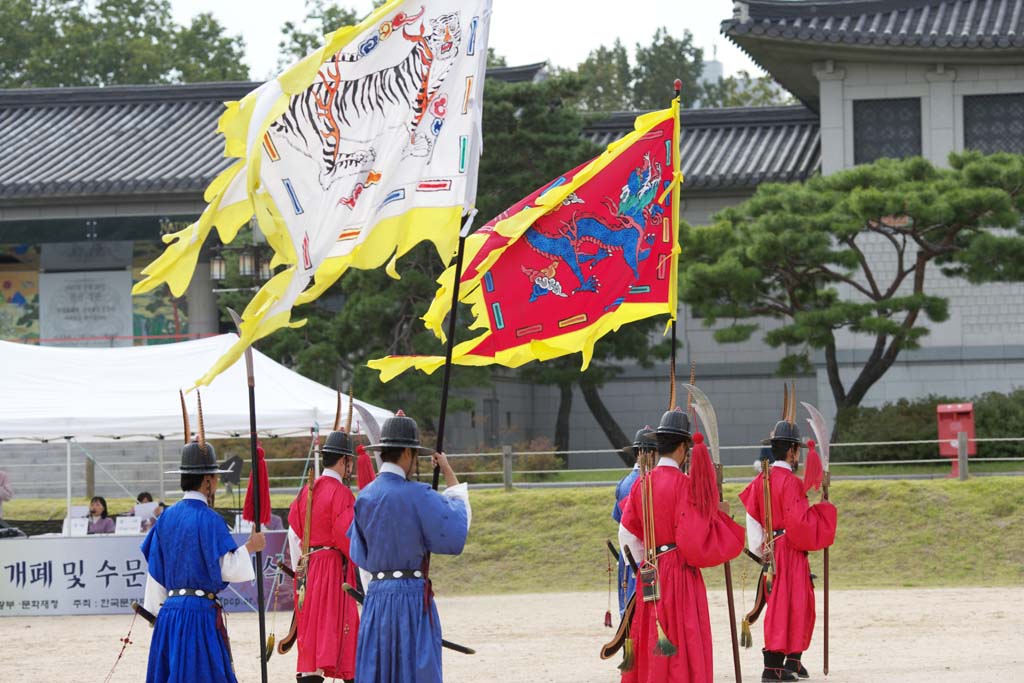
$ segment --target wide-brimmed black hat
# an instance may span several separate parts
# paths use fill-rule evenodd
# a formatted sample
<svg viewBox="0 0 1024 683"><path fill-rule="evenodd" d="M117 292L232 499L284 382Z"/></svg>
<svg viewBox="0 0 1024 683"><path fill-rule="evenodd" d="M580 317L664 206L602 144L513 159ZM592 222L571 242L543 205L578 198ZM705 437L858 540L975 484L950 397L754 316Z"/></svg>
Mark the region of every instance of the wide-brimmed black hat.
<svg viewBox="0 0 1024 683"><path fill-rule="evenodd" d="M179 469L168 472L166 474L224 474L231 473L232 469L222 469L216 459L216 454L213 445L205 442L194 441L184 445L181 452L181 461Z"/></svg>
<svg viewBox="0 0 1024 683"><path fill-rule="evenodd" d="M678 407L664 413L655 432L659 436L664 435L691 438L692 434L688 415Z"/></svg>
<svg viewBox="0 0 1024 683"><path fill-rule="evenodd" d="M328 435L322 448L322 453L343 456L354 456L353 440L349 434L343 431L331 431Z"/></svg>
<svg viewBox="0 0 1024 683"><path fill-rule="evenodd" d="M651 426L647 425L637 431L631 446L624 447L622 451L635 455L640 451L650 451L657 450L657 445L655 431Z"/></svg>
<svg viewBox="0 0 1024 683"><path fill-rule="evenodd" d="M767 440L768 443L779 442L798 444L803 445L801 435L797 423L784 420L780 420L774 426Z"/></svg>
<svg viewBox="0 0 1024 683"><path fill-rule="evenodd" d="M421 445L418 427L415 421L399 410L394 417L388 418L383 424L381 431L380 443L368 445L367 450L379 450L387 448L409 448L426 453L433 453L434 449Z"/></svg>
<svg viewBox="0 0 1024 683"><path fill-rule="evenodd" d="M223 469L218 465L214 447L206 441L200 393L197 389L197 401L198 429L195 442L190 440L191 435L187 409L185 403L183 392L179 391L183 419L184 443L181 453L181 460L179 469L167 472L166 474L222 474L231 473L231 469Z"/></svg>

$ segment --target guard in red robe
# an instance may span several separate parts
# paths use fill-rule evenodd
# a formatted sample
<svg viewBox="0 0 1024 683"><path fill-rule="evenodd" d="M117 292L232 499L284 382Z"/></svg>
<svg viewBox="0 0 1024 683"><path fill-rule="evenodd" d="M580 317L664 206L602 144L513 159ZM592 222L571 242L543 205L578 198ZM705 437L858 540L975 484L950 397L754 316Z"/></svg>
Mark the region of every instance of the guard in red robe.
<svg viewBox="0 0 1024 683"><path fill-rule="evenodd" d="M350 436L341 430L329 433L322 451L323 474L314 483L309 547L305 570L306 577L304 598L297 622L297 682L302 683L322 683L325 677L354 681L359 616L357 602L343 590L343 582L356 587L358 567L350 560L348 530L353 518L355 498L346 482L351 474L353 450ZM291 506L289 513L289 542L293 567L298 565L305 526L307 503L307 487L303 487Z"/></svg>
<svg viewBox="0 0 1024 683"><path fill-rule="evenodd" d="M807 553L829 547L836 537L837 509L826 500L809 506L803 482L796 476L803 444L794 417L778 422L770 435L771 458L763 460L762 472L739 495L747 513L748 545L751 551L764 559L773 571L764 620L764 670L761 681L796 681L809 675L800 660L802 653L809 648L816 616L814 595ZM766 513L764 477L767 471L771 503L770 535Z"/></svg>
<svg viewBox="0 0 1024 683"><path fill-rule="evenodd" d="M691 479L681 469L689 456L692 443L691 430L687 415L678 409L664 414L656 432L659 458L655 466L637 480L624 504L619 536L620 544L628 547L641 564L636 588L637 598L622 679L623 683L710 683L713 679L712 641L707 596L700 568L714 566L736 557L743 548L743 529L729 518L727 504L719 504L713 469L705 448L701 455L706 460ZM651 593L651 585L643 578L646 566L650 572L652 555L656 555L658 600L648 601L642 598L644 592ZM653 553L646 553L644 538L653 541ZM647 529L644 520L652 517L654 529ZM628 649L632 647L633 661L629 662ZM645 490L647 477L651 485Z"/></svg>

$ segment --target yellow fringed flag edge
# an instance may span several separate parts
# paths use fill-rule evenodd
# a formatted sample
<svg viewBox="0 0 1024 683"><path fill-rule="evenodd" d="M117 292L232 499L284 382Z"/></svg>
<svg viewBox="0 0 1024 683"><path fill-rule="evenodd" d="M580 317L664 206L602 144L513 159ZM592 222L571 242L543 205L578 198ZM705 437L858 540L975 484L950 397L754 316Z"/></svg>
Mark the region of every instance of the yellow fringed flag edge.
<svg viewBox="0 0 1024 683"><path fill-rule="evenodd" d="M452 364L470 366L501 365L514 368L534 360L544 361L577 352L582 352L581 372L589 366L596 342L607 333L618 330L622 325L652 316L666 313L675 321L678 295L678 257L681 251L678 239L678 207L681 182L679 139L679 99L675 98L669 109L652 112L636 117L633 132L610 144L604 152L579 171L572 180L541 195L534 204L495 224L493 232L508 238L507 244L492 250L477 266L474 276L461 282L459 302L470 305L473 321L468 329L484 329L484 334L454 346ZM516 241L542 216L561 207L563 200L590 180L653 128L670 119L674 121L673 178L670 187L663 191L659 199L663 201L666 194L670 191L675 230L667 305L663 303L623 303L618 309L581 329L543 340L532 340L487 357L469 353L492 333L481 283L483 277L506 250ZM380 380L385 383L408 369L417 369L429 375L445 364L442 356L390 356L372 360L366 365L380 372ZM451 309L451 293L456 270L452 265L438 278L439 288L423 320L442 342L446 341L441 325ZM466 238L464 263L472 263L488 239L489 233L478 232Z"/></svg>
<svg viewBox="0 0 1024 683"><path fill-rule="evenodd" d="M166 283L175 297L186 294L202 247L214 227L225 245L234 240L243 224L256 215L262 233L274 252L271 267L290 266L263 285L244 310L239 339L197 383L196 387L207 383L235 362L252 343L283 327L300 327L305 321L291 321L291 309L266 317L271 307L279 301L297 273L297 256L285 223L271 196L260 188L259 172L263 154L263 140L271 123L283 113L291 97L309 87L325 61L402 4L403 0L389 0L357 25L342 27L326 36L324 45L238 101L227 102L218 122L218 132L225 136L224 156L238 159L210 183L203 195L208 205L198 220L181 231L163 237L167 249L142 271L144 278L133 286L132 294L141 294ZM451 207L420 207L376 223L365 239L346 256L325 259L313 273L315 284L297 297L294 306L312 301L341 277L349 267L371 269L387 263L387 273L398 279L396 261L422 241L432 242L444 264L450 262L456 250L461 217L467 208L460 205ZM227 205L220 205L240 174L244 172L245 198ZM257 105L265 88L277 88L273 102ZM433 225L435 229L423 234L406 229L413 223Z"/></svg>

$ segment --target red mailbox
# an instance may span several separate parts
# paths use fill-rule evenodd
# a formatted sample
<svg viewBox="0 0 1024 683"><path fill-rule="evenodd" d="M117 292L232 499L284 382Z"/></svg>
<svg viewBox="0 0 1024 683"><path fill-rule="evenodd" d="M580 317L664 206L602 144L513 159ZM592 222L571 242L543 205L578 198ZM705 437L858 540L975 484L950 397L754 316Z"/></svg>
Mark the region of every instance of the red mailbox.
<svg viewBox="0 0 1024 683"><path fill-rule="evenodd" d="M951 476L959 476L959 464L957 460L958 450L958 433L966 432L968 440L967 444L968 456L976 456L975 428L973 410L973 403L958 403L956 404L941 404L937 406L938 435L940 440L939 449L940 456L953 458Z"/></svg>

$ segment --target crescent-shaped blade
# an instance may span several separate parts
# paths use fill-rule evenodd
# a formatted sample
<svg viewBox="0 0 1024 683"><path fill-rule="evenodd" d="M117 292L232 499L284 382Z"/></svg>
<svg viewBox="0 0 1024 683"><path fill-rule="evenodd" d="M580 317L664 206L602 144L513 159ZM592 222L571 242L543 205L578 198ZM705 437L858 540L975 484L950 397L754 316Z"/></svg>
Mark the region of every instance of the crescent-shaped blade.
<svg viewBox="0 0 1024 683"><path fill-rule="evenodd" d="M358 403L353 400L352 403L353 409L359 414L360 422L368 435L372 443L380 443L381 431L378 423L370 411ZM380 453L374 453L377 466L379 471L381 464Z"/></svg>
<svg viewBox="0 0 1024 683"><path fill-rule="evenodd" d="M703 425L708 448L714 464L720 464L719 436L717 424L717 417L712 404L704 392L694 385L686 383L682 385L693 399L694 407Z"/></svg>
<svg viewBox="0 0 1024 683"><path fill-rule="evenodd" d="M814 433L817 440L818 450L822 460L822 467L825 472L829 472L830 434L826 421L824 417L816 407L806 402L800 402L810 415L806 420Z"/></svg>

